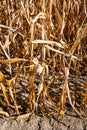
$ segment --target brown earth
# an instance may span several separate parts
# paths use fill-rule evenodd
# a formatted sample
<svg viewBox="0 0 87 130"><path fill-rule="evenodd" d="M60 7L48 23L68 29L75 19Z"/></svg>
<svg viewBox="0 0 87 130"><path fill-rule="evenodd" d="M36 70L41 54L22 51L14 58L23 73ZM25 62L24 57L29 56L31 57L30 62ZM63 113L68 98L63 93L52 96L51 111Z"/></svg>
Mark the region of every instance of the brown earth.
<svg viewBox="0 0 87 130"><path fill-rule="evenodd" d="M69 115L71 114L67 114L63 119L57 120L56 120L52 117L48 119L49 118L40 117L35 115L30 119L32 120L28 121L25 119L20 120L12 119L2 118L1 116L0 121L0 130L87 130L87 120L84 121L79 118L77 118L75 114Z"/></svg>

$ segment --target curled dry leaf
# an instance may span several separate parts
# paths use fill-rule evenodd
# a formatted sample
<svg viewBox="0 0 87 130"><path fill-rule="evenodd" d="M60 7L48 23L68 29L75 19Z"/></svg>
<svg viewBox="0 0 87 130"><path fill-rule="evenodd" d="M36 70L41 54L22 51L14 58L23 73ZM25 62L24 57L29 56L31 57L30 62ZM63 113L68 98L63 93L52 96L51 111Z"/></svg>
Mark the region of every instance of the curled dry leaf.
<svg viewBox="0 0 87 130"><path fill-rule="evenodd" d="M4 64L11 63L15 63L23 61L21 62L27 62L28 60L27 59L17 58L12 58L10 59L6 59L0 60L1 63L6 63Z"/></svg>

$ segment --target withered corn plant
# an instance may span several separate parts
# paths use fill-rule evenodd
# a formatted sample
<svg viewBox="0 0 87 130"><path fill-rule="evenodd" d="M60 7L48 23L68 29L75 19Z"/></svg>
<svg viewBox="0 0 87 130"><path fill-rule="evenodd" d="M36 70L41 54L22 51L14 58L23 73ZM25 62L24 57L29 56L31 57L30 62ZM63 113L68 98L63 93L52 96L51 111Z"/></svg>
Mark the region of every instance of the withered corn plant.
<svg viewBox="0 0 87 130"><path fill-rule="evenodd" d="M34 114L40 115L47 117L54 116L58 117L61 116L63 117L66 112L71 109L81 118L86 118L87 114L86 112L87 106L87 1L85 0L14 0L16 1L8 0L0 0L0 115L8 117L17 117L17 119L26 118L30 118ZM80 113L83 112L83 114Z"/></svg>

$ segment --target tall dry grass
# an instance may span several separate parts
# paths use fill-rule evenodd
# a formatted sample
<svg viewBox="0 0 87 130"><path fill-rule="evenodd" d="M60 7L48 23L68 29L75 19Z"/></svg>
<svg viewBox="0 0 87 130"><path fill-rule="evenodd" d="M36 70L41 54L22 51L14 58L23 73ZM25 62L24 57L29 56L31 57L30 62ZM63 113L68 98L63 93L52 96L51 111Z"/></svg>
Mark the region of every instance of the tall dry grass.
<svg viewBox="0 0 87 130"><path fill-rule="evenodd" d="M72 108L82 119L84 115L81 115L79 111L83 110L84 112L87 108L87 65L86 67L87 59L87 4L86 0L60 0L14 0L16 1L8 0L1 0L0 3L0 64L0 114L8 117L18 115L17 119L29 117L30 118L34 113L48 117L55 114L63 116L68 108Z"/></svg>

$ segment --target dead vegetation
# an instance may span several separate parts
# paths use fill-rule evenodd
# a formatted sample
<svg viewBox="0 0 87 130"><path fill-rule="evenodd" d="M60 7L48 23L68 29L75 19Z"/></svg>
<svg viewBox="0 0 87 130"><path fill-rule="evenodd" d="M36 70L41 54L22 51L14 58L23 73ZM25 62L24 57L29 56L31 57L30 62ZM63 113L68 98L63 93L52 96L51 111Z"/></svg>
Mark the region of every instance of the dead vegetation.
<svg viewBox="0 0 87 130"><path fill-rule="evenodd" d="M48 117L56 113L59 118L59 115L64 116L64 114L68 108L72 108L82 119L81 111L85 111L87 108L87 47L87 1L85 0L39 0L15 0L15 2L11 0L1 0L0 3L0 64L0 114L9 117L14 117L17 115L18 119L26 117L30 118L34 113ZM86 112L85 115L87 116Z"/></svg>

